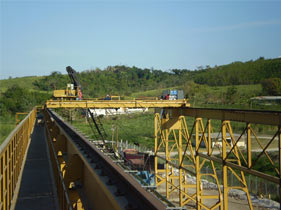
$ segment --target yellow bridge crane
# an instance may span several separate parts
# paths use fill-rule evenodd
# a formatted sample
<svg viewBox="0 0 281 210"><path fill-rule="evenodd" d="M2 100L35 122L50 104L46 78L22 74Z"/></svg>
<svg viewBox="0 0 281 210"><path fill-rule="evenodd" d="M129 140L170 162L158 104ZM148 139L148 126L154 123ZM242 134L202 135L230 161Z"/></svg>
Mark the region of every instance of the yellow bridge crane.
<svg viewBox="0 0 281 210"><path fill-rule="evenodd" d="M76 92L66 92L58 97L57 100L50 100L46 102L44 111L45 127L49 145L59 202L61 209L81 209L85 208L108 209L136 209L140 208L153 209L164 209L164 205L158 200L139 186L131 177L114 164L112 160L84 139L76 132L51 111L51 109L62 108L102 109L107 108L160 108L164 110L160 113L156 111L154 129L155 137L154 142L155 178L156 190L164 190L165 199L173 199L180 207L184 208L188 205L200 210L205 209L209 210L220 209L229 210L229 192L234 189L242 191L246 194L248 209L254 209L245 175L245 173L253 175L279 185L279 196L281 192L281 112L273 111L233 110L196 108L191 108L187 100L65 100L79 97L80 86L76 83ZM14 201L19 179L36 116L35 108L18 126L0 147L1 171L0 178L1 192L0 209L9 209ZM263 142L259 137L254 125L270 125L273 135L267 142ZM254 169L262 155L270 162L272 170L278 175L274 176ZM216 190L208 191L203 186L204 179L212 178L216 186ZM277 145L276 150L279 154L278 165L267 150L273 145ZM217 143L218 139L212 137L216 132L214 124L219 127L218 131L221 135L221 146L217 148L213 147L213 143ZM233 128L234 123L242 124L238 137L234 135ZM243 136L246 140L246 148L242 151L238 145ZM255 151L257 159L253 160L253 141L257 143L259 150ZM231 173L236 180L233 185L228 181ZM202 169L208 164L211 172L205 173ZM195 182L191 182L187 175L195 176ZM113 194L111 185L119 187ZM165 168L158 168L160 162L164 162ZM130 198L136 198L135 203L131 203ZM199 147L203 141L206 148ZM214 165L219 164L221 172ZM129 202L124 206L125 197ZM94 151L94 155L89 154Z"/></svg>
<svg viewBox="0 0 281 210"><path fill-rule="evenodd" d="M83 194L92 199L93 192L100 194L103 187L96 191L98 186L102 186L85 159L88 155L80 152L69 139L69 134L58 125L48 109L63 108L116 108L120 107L137 108L143 107L160 108L166 110L161 114L155 113L155 149L154 147L156 185L157 189L165 189L165 196L168 200L176 195L178 206L194 205L198 209L229 209L229 192L233 189L240 189L246 193L249 209L254 209L245 177L245 173L262 178L278 185L280 194L281 174L281 113L276 111L229 110L198 108L191 108L187 101L170 101L166 100L144 101L133 100L129 101L88 101L84 100L78 101L51 100L46 102L45 116L49 147L52 148L51 155L56 171L55 175L61 209L70 209L70 206L77 208L82 207L79 188L76 193L75 188L68 189L65 185L64 177L68 179L67 183L71 184L76 178L83 182L89 182L95 180L99 185L88 185ZM1 199L0 203L1 209L9 209L12 201L19 175L21 170L29 139L35 120L36 110L33 110L18 126L15 130L1 146L0 150L1 166L0 182L1 188ZM263 172L255 170L254 167L261 156L265 156L272 165L272 171L276 171L277 177ZM271 139L265 143L259 138L255 129L255 125L270 125L273 132ZM211 144L218 140L211 137L215 132L214 123L219 124L222 144L218 154ZM217 191L207 192L202 185L204 177L211 177L216 181ZM106 193L103 195L110 199L105 202L101 199L88 203L100 208L105 204L115 206L118 210L118 206L111 196ZM268 151L270 146L277 143L278 164L273 160ZM234 136L232 124L238 122L244 124L239 137ZM255 152L257 159L253 161L252 152L252 142L256 142L261 150ZM246 147L243 153L237 145L243 136L246 136ZM207 174L202 171L207 162L211 164L211 171ZM234 186L228 180L231 173L238 180ZM195 183L190 183L187 177L188 173L196 177ZM220 179L215 163L221 166L222 179ZM164 169L158 169L158 161L164 161L165 165ZM206 147L201 149L200 145L204 140ZM77 173L81 168L85 168L83 173ZM11 163L15 163L15 167L11 167ZM96 165L97 169L104 165ZM107 162L111 161L106 157ZM69 177L72 172L73 176ZM122 176L131 179L127 176Z"/></svg>
<svg viewBox="0 0 281 210"><path fill-rule="evenodd" d="M242 110L229 110L209 109L191 108L186 100L176 100L172 101L164 100L152 100L148 101L144 100L98 101L91 101L83 100L81 101L46 101L47 108L134 108L162 108L165 112L155 114L155 147L154 151L155 161L155 182L157 188L165 185L165 197L168 199L176 193L178 197L178 205L182 207L191 204L195 205L197 209L207 209L209 210L219 208L228 209L228 194L231 189L238 189L245 192L248 202L249 209L253 209L253 206L245 177L245 173L254 175L280 185L281 160L280 158L278 167L274 166L274 162L266 150L278 137L279 146L278 150L281 158L281 132L280 128L281 116L280 112ZM251 146L253 141L257 141L260 146L260 152L258 157L265 155L272 164L272 170L277 171L278 177L273 176L253 169L257 161L252 162L252 148ZM276 126L276 133L272 138L265 146L261 142L252 126L255 124L263 124ZM212 147L212 143L219 140L211 138L214 132L212 121L220 120L221 146L218 150L220 157L214 154L216 149ZM207 193L202 186L203 177L209 177L213 178L217 187L216 192ZM235 137L230 121L245 123L245 127L241 133L239 138ZM246 136L246 152L242 153L241 149L238 146L242 136ZM230 174L237 178L237 184L233 187L228 183L229 175ZM219 180L215 163L221 164L222 170L222 181ZM202 169L208 162L211 163L210 173L206 174L202 172ZM195 175L196 179L196 183L188 183L187 174ZM158 165L159 161L165 161L165 169L158 169ZM193 124L187 124L185 117L194 119ZM206 149L202 149L200 145L203 141L206 145Z"/></svg>

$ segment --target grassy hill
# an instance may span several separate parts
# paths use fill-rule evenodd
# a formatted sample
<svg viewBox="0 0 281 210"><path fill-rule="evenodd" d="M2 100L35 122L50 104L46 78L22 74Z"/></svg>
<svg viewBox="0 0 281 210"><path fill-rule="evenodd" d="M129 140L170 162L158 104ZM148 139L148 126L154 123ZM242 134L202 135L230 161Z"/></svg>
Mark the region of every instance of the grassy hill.
<svg viewBox="0 0 281 210"><path fill-rule="evenodd" d="M177 69L173 69L169 71L164 71L153 69L143 69L135 67L119 66L109 66L103 70L99 69L87 70L81 72L77 75L83 87L83 92L86 97L104 97L106 94L128 96L141 96L141 92L146 92L147 95L152 96L159 95L159 91L153 91L173 87L183 87L187 85L188 81L193 81L197 84L206 85L213 87L221 86L242 85L257 85L262 83L265 79L272 78L281 78L281 59L264 59L262 57L254 61L240 62L234 62L226 65L210 67L211 66L200 67L200 70ZM47 91L51 92L55 89L65 89L67 83L70 83L68 76L59 72L53 72L48 76L37 77L35 76L10 79L4 80L0 80L0 92L4 92L10 87L16 84L23 88L33 91ZM214 90L220 92L220 88L213 89L207 87L211 92ZM150 93L145 91L152 91Z"/></svg>
<svg viewBox="0 0 281 210"><path fill-rule="evenodd" d="M27 77L23 77L15 78L0 80L0 92L2 93L6 91L6 90L14 85L17 85L23 88L30 90L35 90L36 88L33 84L36 80L44 78L41 76L39 77L35 76L29 76Z"/></svg>

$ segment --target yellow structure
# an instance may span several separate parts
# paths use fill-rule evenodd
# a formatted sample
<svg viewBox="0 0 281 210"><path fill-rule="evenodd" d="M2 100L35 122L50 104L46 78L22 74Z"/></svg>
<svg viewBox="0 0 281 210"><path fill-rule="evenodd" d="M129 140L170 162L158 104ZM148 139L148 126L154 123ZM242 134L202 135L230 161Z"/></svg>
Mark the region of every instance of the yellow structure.
<svg viewBox="0 0 281 210"><path fill-rule="evenodd" d="M277 112L237 110L229 110L190 108L186 100L178 100L172 101L164 100L100 101L96 101L47 101L46 108L118 108L122 107L133 108L163 108L161 112L155 114L155 179L157 188L165 188L165 196L168 199L176 195L178 196L178 205L182 207L188 204L193 204L198 209L228 209L228 192L232 189L239 189L245 192L248 199L249 208L253 209L245 177L245 173L251 174L265 179L280 185L281 158L277 168L274 164L273 161L266 151L277 136L279 145L278 151L280 155L280 132L281 114ZM254 139L260 147L260 151L258 158L264 154L272 165L272 169L277 172L278 178L253 169L254 163L252 163L252 151L251 144ZM259 124L275 126L276 131L274 135L267 145L263 145L252 128L252 124ZM203 187L202 179L212 180L217 186L217 191L212 194L207 194ZM244 128L241 132L239 138L235 137L232 126L236 122L244 123ZM222 146L217 148L212 148L212 141L216 143L219 139L212 139L212 134L219 132L221 135ZM237 145L241 140L242 136L246 136L246 156ZM232 186L228 182L228 178L232 173L239 184ZM196 183L190 183L187 178L187 174L192 175L196 178ZM201 171L208 164L211 171L207 174ZM158 162L165 162L165 169L158 169ZM213 123L220 124L220 129L215 132ZM221 166L218 172L215 163L219 163ZM200 147L203 141L206 148ZM222 177L220 180L218 173L221 173ZM210 206L206 203L212 203ZM212 202L205 202L208 200Z"/></svg>
<svg viewBox="0 0 281 210"><path fill-rule="evenodd" d="M158 108L173 107L177 108L182 107L189 107L190 105L188 101L186 100L78 100L74 101L56 100L48 100L45 105L46 105L46 108L85 108L83 109L90 108L98 108L102 109L113 108L119 108L123 107L124 108Z"/></svg>
<svg viewBox="0 0 281 210"><path fill-rule="evenodd" d="M281 195L281 112L240 110L229 110L198 108L191 108L186 100L116 100L77 101L51 100L46 102L45 108L162 108L159 112L155 112L155 181L157 189L164 189L166 199L177 197L178 206L183 207L193 205L197 209L229 209L229 190L238 189L244 191L248 199L249 210L254 208L250 198L245 173L259 177L277 184ZM79 139L76 146L65 131L45 109L46 130L61 209L75 208L80 210L85 204L100 209L122 209L122 204L117 201L106 186L114 184L113 182L102 183L103 177L110 176L108 169L104 170L99 169L110 162L109 157L103 157L104 164L91 157L90 153L95 150L96 155L104 156L100 150L85 148ZM35 119L35 111L33 110L1 146L0 154L1 160L1 172L0 176L1 198L0 209L9 209L12 204L20 174L28 141ZM265 156L272 167L272 171L276 171L277 177L253 169L261 156ZM255 128L258 124L271 126L273 133L272 138L265 142L260 139ZM277 165L268 152L269 147L273 144L278 145L279 160ZM128 181L129 186L138 187L129 175L127 176L118 171L118 175L113 173L114 177L121 176L123 181L116 182L121 183ZM215 191L207 192L203 184L203 179L211 180L217 187ZM246 139L246 149L242 152L238 145L242 138ZM255 161L252 156L253 151L252 146L253 141L258 145ZM236 180L235 185L229 184L229 177L232 173ZM212 143L221 140L221 147L212 147ZM143 194L134 197L147 196L144 189L139 189ZM118 166L110 165L112 171L118 170ZM206 165L211 170L207 173L203 170ZM195 177L195 182L191 182L189 175ZM116 190L116 194L120 196L124 192ZM82 192L80 183L86 183ZM215 133L220 133L220 137L213 138ZM164 168L159 168L160 163L164 163ZM128 208L135 209L131 203ZM130 189L123 186L119 189ZM99 173L94 170L92 165L97 169ZM150 197L143 200L149 200L154 198ZM240 135L234 135L234 131Z"/></svg>
<svg viewBox="0 0 281 210"><path fill-rule="evenodd" d="M18 125L21 121L21 120L19 116L25 115L29 114L25 112L17 112L16 115L16 125Z"/></svg>
<svg viewBox="0 0 281 210"><path fill-rule="evenodd" d="M71 100L78 98L79 89L75 90L74 88L73 90L73 86L72 84L68 84L66 89L64 90L54 90L53 95L54 98L60 99L64 100L62 99L73 99Z"/></svg>
<svg viewBox="0 0 281 210"><path fill-rule="evenodd" d="M193 204L198 209L228 209L228 192L232 189L239 189L245 192L248 199L249 208L253 209L245 177L245 173L251 174L265 179L280 185L280 160L277 168L274 166L273 161L266 151L278 135L279 149L280 154L280 130L281 114L277 112L237 110L228 110L210 109L190 108L186 100L178 100L172 101L164 100L100 101L96 101L49 101L45 104L47 108L118 108L122 107L133 108L163 108L161 112L155 114L155 168L156 186L162 189L164 185L166 198L168 199L176 195L178 196L178 204L182 207L188 204ZM258 157L265 155L272 164L272 167L279 175L275 177L253 169L251 144L254 139L260 147L260 152ZM263 145L252 128L252 124L274 125L277 131L267 145ZM212 194L207 194L203 187L202 179L212 180L217 186L217 191ZM232 124L236 122L244 123L244 127L241 131L239 138L234 136ZM247 139L246 156L237 145L241 141L243 135ZM221 134L221 147L213 148L212 141L218 142L219 138L213 139L212 137L216 132ZM238 184L232 187L228 182L228 178L232 173ZM196 179L196 183L190 183L187 178L187 174L193 175ZM207 164L211 171L207 174L201 171ZM165 169L158 169L158 162L165 162ZM213 123L220 124L220 129L215 132ZM215 163L219 163L221 166L218 172ZM203 141L206 148L200 147ZM218 173L223 176L220 180ZM212 203L210 206L206 203ZM208 200L212 202L205 202Z"/></svg>
<svg viewBox="0 0 281 210"><path fill-rule="evenodd" d="M164 204L142 188L137 181L127 174L108 157L82 137L74 131L70 131L71 127L67 124L61 123L55 115L49 111L45 109L44 116L46 124L46 131L53 170L55 177L60 209L130 209L135 209L136 204L139 209L153 209L158 210L165 209ZM69 131L67 134L65 128Z"/></svg>
<svg viewBox="0 0 281 210"><path fill-rule="evenodd" d="M77 98L82 99L82 92L80 83L76 76L76 71L69 66L67 66L66 69L68 73L68 75L72 83L73 84L67 84L67 86L66 90L55 90L53 94L53 97L57 99L66 100L72 100Z"/></svg>
<svg viewBox="0 0 281 210"><path fill-rule="evenodd" d="M161 114L155 113L155 167L156 185L159 189L163 184L168 199L174 194L178 196L178 204L182 207L188 204L196 205L196 209L215 209L219 207L226 210L228 209L228 194L231 189L238 189L244 191L248 199L249 209L253 209L244 173L248 173L262 178L278 184L281 190L281 178L280 174L281 166L281 158L277 168L267 151L266 151L273 141L278 141L279 159L281 156L280 149L281 141L280 132L281 114L276 112L265 112L236 110L223 110L191 108L185 108L181 109L166 109ZM252 151L251 144L254 139L260 147L257 160L264 154L278 175L278 177L273 176L253 169L256 162L252 164ZM262 144L251 125L256 123L260 124L271 125L275 127L275 133L272 138L266 145ZM222 138L222 148L212 148L212 141L218 141L218 139L212 139L211 136L215 133L212 124L213 121L220 124L220 131ZM210 193L206 194L202 184L202 179L211 178L217 186L217 192ZM244 123L244 128L241 132L239 137L234 137L233 130L231 124L236 121ZM246 153L242 152L237 145L243 135L246 136L247 142ZM238 185L232 186L228 182L228 177L232 174L237 180ZM186 174L190 174L196 177L196 183L189 183ZM207 174L201 171L208 162L212 171ZM222 180L219 179L215 162L221 165L218 171L222 171ZM160 160L165 161L165 169L158 169L158 164ZM227 140L228 135L231 139L231 145ZM200 147L203 141L206 148ZM208 206L206 200L212 200ZM189 123L185 122L187 118Z"/></svg>
<svg viewBox="0 0 281 210"><path fill-rule="evenodd" d="M35 123L36 117L36 109L33 109L25 118L12 132L0 146L0 209L6 210L15 208L15 203L20 184L24 163L25 165L26 152L30 142L30 136L32 132Z"/></svg>

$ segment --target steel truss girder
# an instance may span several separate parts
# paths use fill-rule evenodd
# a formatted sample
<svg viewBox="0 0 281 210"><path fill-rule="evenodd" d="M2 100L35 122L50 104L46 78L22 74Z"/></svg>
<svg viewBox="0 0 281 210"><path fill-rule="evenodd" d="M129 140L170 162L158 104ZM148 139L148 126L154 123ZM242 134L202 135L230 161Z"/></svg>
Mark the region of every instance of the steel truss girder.
<svg viewBox="0 0 281 210"><path fill-rule="evenodd" d="M214 174L202 174L200 170L204 164L198 155L195 155L198 153L200 141L199 136L199 130L202 123L202 119L196 119L191 132L193 131L196 132L196 148L192 148L192 133L190 136L186 122L184 117L172 112L166 112L161 116L157 112L155 115L155 164L156 186L159 186L166 183L166 196L169 200L171 193L178 192L178 202L181 207L192 201L200 209L201 207L211 209L222 205L221 199L221 190L219 190L219 195L204 195L201 182L201 176L211 176L218 177ZM161 153L161 146L165 146L165 154L166 164L165 170L160 170L157 168L158 164L159 153ZM190 172L197 177L196 184L191 184L187 182L187 178L186 175ZM212 207L208 208L202 201L210 198L218 200ZM173 151L178 157L176 161L172 162L172 155ZM195 193L188 193L191 188L195 189ZM178 172L176 175L173 170L174 168L178 168ZM189 160L189 164L185 164L185 160ZM178 180L179 181L175 184L174 180ZM172 136L168 135L172 133ZM213 168L214 164L212 164Z"/></svg>
<svg viewBox="0 0 281 210"><path fill-rule="evenodd" d="M261 146L262 150L259 156L264 154L272 164L274 169L278 172L279 177L275 177L252 169L254 163L252 163L252 151L251 144L253 135L258 142L258 139L251 128L251 124L247 121L258 121L264 124L268 123L266 118L264 122L258 118L259 112L256 117L252 116L250 120L244 114L244 118L238 117L237 120L242 121L247 119L245 123L245 128L238 139L234 137L230 121L226 120L221 120L222 145L220 149L221 158L218 158L213 155L212 140L211 136L213 131L211 124L211 119L207 118L205 126L204 126L202 118L199 117L201 112L203 116L211 116L214 114L213 109L210 113L200 110L194 113L188 111L184 112L180 109L169 109L162 112L163 114L155 113L155 175L156 185L158 188L166 183L165 194L168 199L174 191L178 193L178 202L181 207L192 201L195 203L197 209L214 209L219 208L228 210L228 193L230 189L239 189L245 192L248 200L249 208L253 209L244 173L252 174L276 183L280 186L281 156L280 148L281 142L280 138L281 132L279 123L278 129L272 139L265 147ZM211 196L204 196L204 190L201 184L201 179L204 175L213 177L218 187L218 194ZM278 136L279 160L279 168L274 167L273 163L266 151L266 150L276 136ZM186 192L195 186L189 185L185 182L185 174L191 174L196 177L195 193L190 195ZM246 142L246 151L247 157L244 157L237 145L243 134L247 135ZM227 180L229 172L234 175L240 184L236 186L230 186ZM212 174L204 174L200 172L207 160L211 163ZM214 164L214 162L220 163L222 168L222 183L220 183L218 177ZM188 129L183 113L194 118L194 123ZM208 198L217 200L213 206L206 206L203 201ZM159 158L165 161L165 170L158 169ZM202 151L200 145L203 140L206 146L206 150ZM173 173L173 168L178 168L179 172L177 176ZM213 119L225 119L226 116L217 116ZM231 137L231 144L227 141L226 134ZM171 154L179 155L177 160L173 159ZM172 139L170 133L177 133ZM173 180L180 180L175 186ZM241 166L243 161L248 167ZM188 159L189 165L184 164ZM222 184L223 189L220 189L220 184ZM192 142L195 142L195 146L192 146ZM277 122L273 120L272 125ZM191 137L195 135L195 140ZM272 114L276 117L278 114ZM177 145L176 149L173 145Z"/></svg>

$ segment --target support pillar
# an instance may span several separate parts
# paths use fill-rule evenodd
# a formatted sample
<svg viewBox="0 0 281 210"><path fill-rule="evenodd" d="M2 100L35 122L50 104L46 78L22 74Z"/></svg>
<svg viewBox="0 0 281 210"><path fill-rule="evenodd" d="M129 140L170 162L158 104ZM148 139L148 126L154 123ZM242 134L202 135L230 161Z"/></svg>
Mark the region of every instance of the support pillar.
<svg viewBox="0 0 281 210"><path fill-rule="evenodd" d="M179 171L179 202L180 206L183 206L183 193L184 177L183 170L180 166ZM182 161L182 130L180 127L179 131L178 144L178 155L179 163L183 162ZM181 120L182 117L181 116L179 120Z"/></svg>
<svg viewBox="0 0 281 210"><path fill-rule="evenodd" d="M201 118L196 118L195 121L195 136L196 146L195 159L196 163L195 167L196 175L196 206L197 210L200 210L201 208L201 206L199 205L202 201L201 196L201 183L200 166L200 161L199 150L200 146L199 133L199 123Z"/></svg>
<svg viewBox="0 0 281 210"><path fill-rule="evenodd" d="M248 168L251 168L252 167L252 163L251 150L251 127L249 123L247 123L247 156Z"/></svg>
<svg viewBox="0 0 281 210"><path fill-rule="evenodd" d="M223 121L222 124L222 159L223 163L222 167L223 185L223 208L224 210L228 210L228 178L227 174L228 170L227 166L225 164L227 155L226 146L226 127L227 121Z"/></svg>

